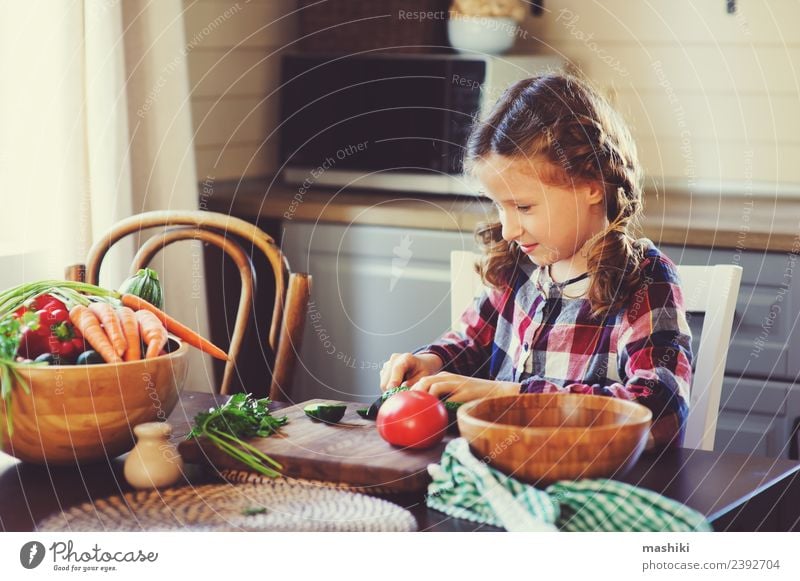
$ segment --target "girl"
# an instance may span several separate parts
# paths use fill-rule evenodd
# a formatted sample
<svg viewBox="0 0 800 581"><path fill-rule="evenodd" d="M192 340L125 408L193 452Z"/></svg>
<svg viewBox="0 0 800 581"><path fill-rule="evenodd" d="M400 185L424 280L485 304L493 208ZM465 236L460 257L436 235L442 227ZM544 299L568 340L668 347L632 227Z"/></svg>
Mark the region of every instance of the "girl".
<svg viewBox="0 0 800 581"><path fill-rule="evenodd" d="M653 411L650 446L678 445L682 442L691 375L691 339L675 265L646 238L636 239L633 232L642 207L641 172L633 139L621 118L594 89L575 77L551 73L519 82L507 89L487 118L476 125L467 144L464 169L476 177L499 212L499 221L479 228L477 235L485 253L478 270L488 288L462 316L462 332L452 332L412 354L393 354L381 371L381 390L403 384L458 402L494 395L556 392L597 394L635 400Z"/></svg>

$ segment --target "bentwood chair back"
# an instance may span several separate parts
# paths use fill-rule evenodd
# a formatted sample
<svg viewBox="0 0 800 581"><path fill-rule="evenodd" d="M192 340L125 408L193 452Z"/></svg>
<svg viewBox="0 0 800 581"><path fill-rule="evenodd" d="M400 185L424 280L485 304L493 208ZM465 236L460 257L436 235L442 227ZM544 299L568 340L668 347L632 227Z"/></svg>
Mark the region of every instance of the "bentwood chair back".
<svg viewBox="0 0 800 581"><path fill-rule="evenodd" d="M292 381L302 338L311 282L311 277L304 273L291 273L286 259L272 238L254 225L236 217L207 211L154 211L131 216L118 222L90 249L86 265L76 265L68 268L67 277L97 284L103 258L111 247L126 236L150 229L156 229L152 235L141 244L131 266L131 274L147 266L157 253L168 245L181 240L198 240L218 246L237 265L242 283L239 303L221 386L220 393L228 394L236 372L236 364L248 324L256 282L253 262L242 246L241 241L260 251L271 266L275 281L275 300L267 345L276 356L268 395L275 401L289 401Z"/></svg>
<svg viewBox="0 0 800 581"><path fill-rule="evenodd" d="M700 314L704 316L699 346L694 356L695 363L684 447L713 451L723 381L735 310L742 274L742 268L735 265L679 266L678 270L688 315ZM453 329L457 329L461 314L482 291L482 283L474 267L480 256L470 251L453 251L451 255L451 321Z"/></svg>

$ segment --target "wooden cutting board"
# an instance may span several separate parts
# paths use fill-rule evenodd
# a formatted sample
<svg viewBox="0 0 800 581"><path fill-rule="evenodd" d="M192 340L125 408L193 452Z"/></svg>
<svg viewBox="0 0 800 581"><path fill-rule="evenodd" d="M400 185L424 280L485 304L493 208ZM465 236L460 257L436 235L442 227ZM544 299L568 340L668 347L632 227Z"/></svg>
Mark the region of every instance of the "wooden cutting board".
<svg viewBox="0 0 800 581"><path fill-rule="evenodd" d="M338 425L311 421L302 410L311 403L331 401L315 399L276 411L275 416L287 415L289 421L278 434L265 438L256 438L248 442L283 465L284 476L349 484L353 486L378 487L391 492L413 492L425 489L430 480L426 469L429 463L438 463L445 446L454 436L446 435L444 440L434 447L424 450L403 449L390 445L379 436L374 421L364 420L356 413L357 409L367 407L362 403L349 403L344 417ZM186 462L209 463L217 469L233 468L241 469L245 466L222 452L208 440L183 441L179 446L180 453Z"/></svg>

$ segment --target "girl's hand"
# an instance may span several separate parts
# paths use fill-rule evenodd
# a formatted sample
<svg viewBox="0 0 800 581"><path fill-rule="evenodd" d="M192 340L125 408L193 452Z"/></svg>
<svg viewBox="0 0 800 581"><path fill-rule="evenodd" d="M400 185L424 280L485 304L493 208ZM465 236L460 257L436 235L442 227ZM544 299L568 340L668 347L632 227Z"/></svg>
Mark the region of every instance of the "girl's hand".
<svg viewBox="0 0 800 581"><path fill-rule="evenodd" d="M405 383L410 386L415 385L417 381L424 377L437 373L443 367L443 362L437 355L430 353L415 355L408 353L399 354L394 353L384 365L380 374L381 383L380 387L382 392Z"/></svg>
<svg viewBox="0 0 800 581"><path fill-rule="evenodd" d="M441 372L434 375L422 378L412 386L413 390L425 391L440 398L447 396L449 401L458 402L464 402L489 396L516 395L520 393L521 384L510 382L489 380L458 375L447 372Z"/></svg>

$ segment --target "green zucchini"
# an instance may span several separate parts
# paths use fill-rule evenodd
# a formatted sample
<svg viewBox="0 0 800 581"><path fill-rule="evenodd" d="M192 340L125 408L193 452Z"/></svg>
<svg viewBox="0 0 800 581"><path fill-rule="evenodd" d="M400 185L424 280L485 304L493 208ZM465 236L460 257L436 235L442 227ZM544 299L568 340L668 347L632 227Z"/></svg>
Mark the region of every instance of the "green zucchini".
<svg viewBox="0 0 800 581"><path fill-rule="evenodd" d="M458 434L457 411L465 402L452 402L448 400L444 400L444 404L448 415L448 432Z"/></svg>
<svg viewBox="0 0 800 581"><path fill-rule="evenodd" d="M362 415L360 412L361 417L365 419L375 421L379 410L382 404L390 397L398 392L410 390L410 387L404 384L403 385L391 388L381 394L367 409Z"/></svg>
<svg viewBox="0 0 800 581"><path fill-rule="evenodd" d="M332 424L337 423L343 419L346 409L346 404L310 404L304 407L304 413L314 421L319 421Z"/></svg>
<svg viewBox="0 0 800 581"><path fill-rule="evenodd" d="M139 269L137 273L125 280L119 288L119 292L125 294L132 294L146 301L160 309L163 309L163 290L157 273L153 269L147 268Z"/></svg>

